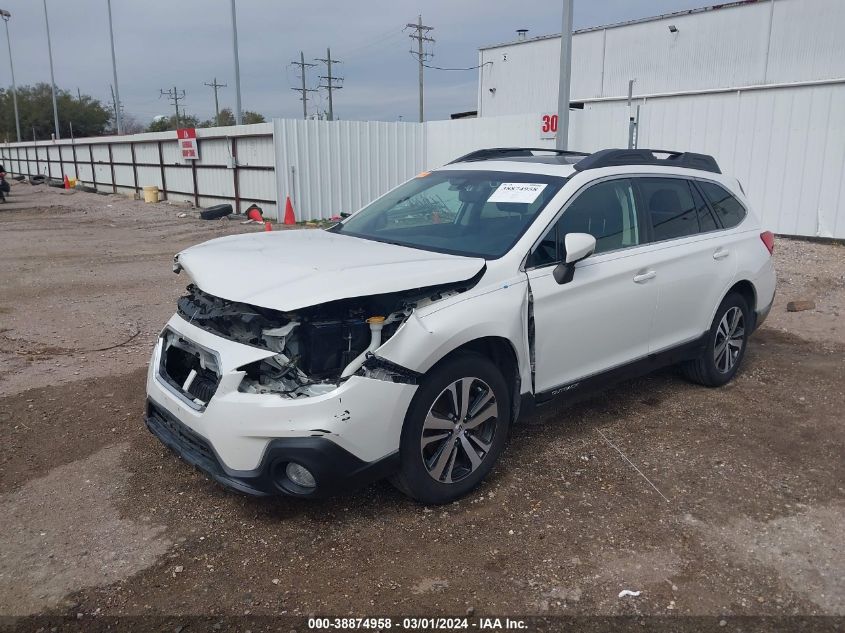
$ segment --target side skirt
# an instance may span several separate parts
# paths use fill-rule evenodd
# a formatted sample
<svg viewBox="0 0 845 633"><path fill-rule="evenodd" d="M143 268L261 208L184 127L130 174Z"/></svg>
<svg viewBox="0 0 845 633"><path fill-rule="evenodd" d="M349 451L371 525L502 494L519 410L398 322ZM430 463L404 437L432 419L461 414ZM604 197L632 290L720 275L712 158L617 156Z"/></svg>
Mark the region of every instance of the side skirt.
<svg viewBox="0 0 845 633"><path fill-rule="evenodd" d="M632 362L537 394L532 397L530 394L523 395L523 400L530 399L533 403L523 402L522 412L527 413L535 406L546 404L554 400L563 400L567 402L576 402L602 391L615 384L651 373L655 370L699 357L703 353L709 333L704 333L701 337L677 347L644 357Z"/></svg>

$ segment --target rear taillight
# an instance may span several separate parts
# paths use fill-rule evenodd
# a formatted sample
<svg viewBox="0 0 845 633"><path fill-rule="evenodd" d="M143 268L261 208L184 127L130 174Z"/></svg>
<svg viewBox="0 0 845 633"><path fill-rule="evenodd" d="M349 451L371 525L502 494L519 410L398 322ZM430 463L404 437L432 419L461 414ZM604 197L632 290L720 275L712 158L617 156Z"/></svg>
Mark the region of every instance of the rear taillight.
<svg viewBox="0 0 845 633"><path fill-rule="evenodd" d="M770 254L773 254L774 246L774 235L771 231L766 231L762 233L761 232L760 237Z"/></svg>

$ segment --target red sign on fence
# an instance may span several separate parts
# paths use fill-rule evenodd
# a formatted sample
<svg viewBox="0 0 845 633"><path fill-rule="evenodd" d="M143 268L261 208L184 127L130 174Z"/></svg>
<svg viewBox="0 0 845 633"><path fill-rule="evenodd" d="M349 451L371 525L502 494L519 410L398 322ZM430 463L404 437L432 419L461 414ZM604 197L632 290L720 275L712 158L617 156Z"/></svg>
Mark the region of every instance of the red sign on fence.
<svg viewBox="0 0 845 633"><path fill-rule="evenodd" d="M179 143L181 154L184 160L199 160L196 130L193 128L184 128L182 129L177 129L177 136Z"/></svg>
<svg viewBox="0 0 845 633"><path fill-rule="evenodd" d="M558 128L558 115L555 113L545 113L541 115L540 139L555 139Z"/></svg>

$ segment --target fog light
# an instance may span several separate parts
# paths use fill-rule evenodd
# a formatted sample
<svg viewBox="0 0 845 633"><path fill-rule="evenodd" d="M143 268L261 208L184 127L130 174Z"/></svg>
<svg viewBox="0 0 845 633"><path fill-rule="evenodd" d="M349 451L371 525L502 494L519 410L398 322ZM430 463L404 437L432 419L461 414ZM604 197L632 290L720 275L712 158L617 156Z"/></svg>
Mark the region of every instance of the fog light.
<svg viewBox="0 0 845 633"><path fill-rule="evenodd" d="M295 484L304 488L312 488L316 487L316 482L314 477L308 469L297 463L291 462L286 465L286 474L290 481Z"/></svg>

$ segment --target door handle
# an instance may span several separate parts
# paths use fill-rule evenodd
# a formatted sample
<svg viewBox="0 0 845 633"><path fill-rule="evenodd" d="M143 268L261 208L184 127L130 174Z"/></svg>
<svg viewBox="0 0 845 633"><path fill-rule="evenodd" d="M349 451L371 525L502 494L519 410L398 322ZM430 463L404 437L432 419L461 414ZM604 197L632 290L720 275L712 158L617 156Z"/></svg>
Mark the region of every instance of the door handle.
<svg viewBox="0 0 845 633"><path fill-rule="evenodd" d="M643 283L647 281L656 277L656 272L653 270L649 270L638 274L633 277L633 281L636 283Z"/></svg>
<svg viewBox="0 0 845 633"><path fill-rule="evenodd" d="M713 254L713 260L720 260L725 258L729 256L730 251L724 249L720 247Z"/></svg>

